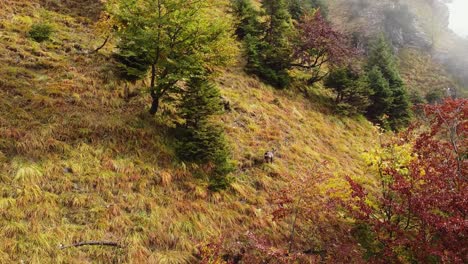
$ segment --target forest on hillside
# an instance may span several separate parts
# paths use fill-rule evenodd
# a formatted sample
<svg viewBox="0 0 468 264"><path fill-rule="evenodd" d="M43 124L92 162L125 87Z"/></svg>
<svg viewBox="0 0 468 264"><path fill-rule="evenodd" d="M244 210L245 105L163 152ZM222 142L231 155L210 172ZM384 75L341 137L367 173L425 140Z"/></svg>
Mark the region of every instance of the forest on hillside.
<svg viewBox="0 0 468 264"><path fill-rule="evenodd" d="M454 55L468 53L464 43L446 28L442 1L411 0L407 3L361 0L135 0L0 0L0 129L0 263L254 263L468 263L468 193L466 68L464 59Z"/></svg>

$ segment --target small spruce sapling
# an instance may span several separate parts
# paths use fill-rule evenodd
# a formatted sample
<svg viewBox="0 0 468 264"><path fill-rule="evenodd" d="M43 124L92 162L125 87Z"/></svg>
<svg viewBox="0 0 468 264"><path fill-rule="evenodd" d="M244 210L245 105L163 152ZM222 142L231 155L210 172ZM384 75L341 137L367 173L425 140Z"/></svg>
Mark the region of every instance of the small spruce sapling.
<svg viewBox="0 0 468 264"><path fill-rule="evenodd" d="M185 120L184 124L180 126L177 135L178 142L177 151L179 158L184 161L193 162L202 165L206 165L210 170L209 174L210 189L215 190L225 189L229 184L229 180L227 176L232 170L232 166L230 160L230 155L222 126L213 119L222 113L222 105L220 93L217 87L202 77L193 77L188 83L180 105L180 115Z"/></svg>
<svg viewBox="0 0 468 264"><path fill-rule="evenodd" d="M43 23L39 23L32 25L32 26L28 34L30 38L38 42L43 42L50 39L51 34L53 33L53 29L51 25Z"/></svg>

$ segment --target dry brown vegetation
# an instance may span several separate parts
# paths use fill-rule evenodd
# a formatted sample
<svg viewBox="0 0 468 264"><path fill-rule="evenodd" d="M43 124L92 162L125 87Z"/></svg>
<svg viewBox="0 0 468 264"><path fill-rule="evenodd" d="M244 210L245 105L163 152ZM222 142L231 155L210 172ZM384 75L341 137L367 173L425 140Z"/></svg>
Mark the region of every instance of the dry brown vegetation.
<svg viewBox="0 0 468 264"><path fill-rule="evenodd" d="M448 73L443 69L441 65L436 64L429 55L427 55L420 51L413 49L405 49L400 52L400 67L402 74L402 76L408 88L411 92L417 92L424 95L432 91L442 91L444 95L446 88L453 88L457 86L453 79L450 78Z"/></svg>
<svg viewBox="0 0 468 264"><path fill-rule="evenodd" d="M353 119L334 116L327 106L328 94L319 88L308 99L291 91L277 91L244 74L240 67L222 71L217 79L223 93L231 102L233 111L222 116L237 167L231 189L218 193L210 193L205 182L192 175L192 166L178 162L174 155L170 116L163 114L153 118L146 114L149 97L141 82L131 87L141 94L127 102L123 97L123 86L109 77L109 57L112 45L107 46L98 54L86 54L103 41L93 34L94 17L83 16L76 8L89 7L88 2L64 1L73 7L69 13L65 6L43 3L55 1L22 1L2 0L0 4L0 121L0 251L0 263L148 263L194 263L198 245L224 237L227 244L235 242L249 230L268 237L273 241L280 241L288 231L286 227L275 222L271 216L270 193L280 189L292 178L313 174L313 168L319 162L328 161L331 177L320 186L324 191L336 189L345 184L344 175L366 175L366 165L360 155L373 146L376 130L362 118ZM31 25L40 21L53 25L54 31L50 41L37 43L28 38L27 33ZM117 241L123 248L88 246L60 250L60 246L91 240ZM263 153L273 147L279 148L275 163L267 165L260 163Z"/></svg>

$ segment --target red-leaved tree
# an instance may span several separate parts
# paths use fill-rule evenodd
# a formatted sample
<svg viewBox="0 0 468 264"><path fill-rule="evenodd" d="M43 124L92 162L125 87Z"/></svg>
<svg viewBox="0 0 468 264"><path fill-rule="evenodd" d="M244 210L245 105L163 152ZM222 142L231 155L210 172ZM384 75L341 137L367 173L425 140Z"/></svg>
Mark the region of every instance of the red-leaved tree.
<svg viewBox="0 0 468 264"><path fill-rule="evenodd" d="M282 239L278 241L273 241L267 237L250 231L248 237L252 250L258 252L259 260L250 263L325 263L341 263L346 262L361 263L362 256L361 252L350 235L348 222L337 212L338 204L335 199L330 198L335 190L324 187L327 181L334 177L327 172L331 170L325 162L316 165L308 172L291 178L289 182L280 190L270 193L273 219L277 225L277 232L276 236Z"/></svg>
<svg viewBox="0 0 468 264"><path fill-rule="evenodd" d="M355 49L350 46L348 40L344 35L333 29L331 25L321 14L321 12L315 12L313 13L304 15L296 25L297 36L295 39L293 55L292 57L294 62L291 66L305 71L311 74L309 81L310 84L314 83L323 79L327 74L322 71L322 67L326 64L331 65L338 65L346 63L357 53Z"/></svg>
<svg viewBox="0 0 468 264"><path fill-rule="evenodd" d="M468 100L464 99L453 100L448 98L442 105L424 106L423 108L428 124L415 125L397 140L386 146L386 149L395 149L404 144L410 144L412 157L407 164L398 163L397 156L378 159L380 185L377 192L368 191L360 184L350 178L348 180L351 186L353 199L347 206L361 228L361 244L367 247L368 255L374 262L391 263L406 263L410 262L429 263L468 263L468 222L467 217L468 205L467 156ZM386 153L395 153L393 150ZM368 231L366 235L363 229Z"/></svg>

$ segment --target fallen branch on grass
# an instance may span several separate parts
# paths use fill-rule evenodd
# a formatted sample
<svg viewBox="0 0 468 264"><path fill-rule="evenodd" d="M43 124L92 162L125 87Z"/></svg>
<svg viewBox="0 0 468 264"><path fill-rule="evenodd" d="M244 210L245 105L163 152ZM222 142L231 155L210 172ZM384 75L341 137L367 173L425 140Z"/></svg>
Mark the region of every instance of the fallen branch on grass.
<svg viewBox="0 0 468 264"><path fill-rule="evenodd" d="M102 246L119 247L120 249L121 245L120 244L116 242L106 241L83 241L85 242L80 242L69 245L60 245L59 247L61 250L73 247L79 247L88 245L91 246Z"/></svg>

